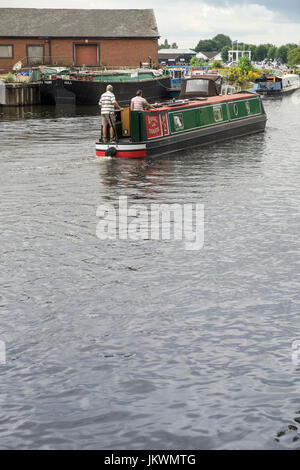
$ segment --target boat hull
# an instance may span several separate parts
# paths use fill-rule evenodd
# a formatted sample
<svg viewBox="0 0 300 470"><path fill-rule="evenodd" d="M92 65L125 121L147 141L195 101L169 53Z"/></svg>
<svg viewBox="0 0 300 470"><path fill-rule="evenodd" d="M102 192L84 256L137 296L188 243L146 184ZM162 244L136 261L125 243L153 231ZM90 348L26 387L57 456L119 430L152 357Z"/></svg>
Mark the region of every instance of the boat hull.
<svg viewBox="0 0 300 470"><path fill-rule="evenodd" d="M107 86L111 82L101 81L67 80L60 78L52 80L45 80L40 82L41 100L41 104L52 104L50 105L60 104L94 105L98 103L101 94L105 92ZM114 93L119 104L122 106L128 105L138 89L142 89L144 95L148 101L153 102L169 98L170 78L165 76L145 80L138 80L122 82L112 81Z"/></svg>
<svg viewBox="0 0 300 470"><path fill-rule="evenodd" d="M157 156L175 152L182 151L188 148L204 145L257 133L265 131L266 122L266 114L261 115L239 120L227 122L206 128L189 131L179 135L171 135L150 141L137 143L129 142L126 144L106 144L99 142L96 143L96 157L103 157L130 158L141 158Z"/></svg>
<svg viewBox="0 0 300 470"><path fill-rule="evenodd" d="M269 91L255 91L263 98L281 98L285 96L287 96L293 93L298 90L300 89L296 87L295 88L291 88L283 89L279 91L273 91L275 92Z"/></svg>

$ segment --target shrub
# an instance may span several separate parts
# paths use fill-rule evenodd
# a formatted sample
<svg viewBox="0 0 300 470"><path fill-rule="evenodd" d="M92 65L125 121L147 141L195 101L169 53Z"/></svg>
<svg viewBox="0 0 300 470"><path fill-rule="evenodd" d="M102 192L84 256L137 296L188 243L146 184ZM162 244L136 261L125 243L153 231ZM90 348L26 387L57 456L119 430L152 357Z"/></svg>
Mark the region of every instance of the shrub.
<svg viewBox="0 0 300 470"><path fill-rule="evenodd" d="M217 68L222 68L222 62L218 60L215 60L212 65L212 68L216 69Z"/></svg>
<svg viewBox="0 0 300 470"><path fill-rule="evenodd" d="M208 64L203 60L201 59L197 59L195 56L191 58L190 62L190 66L204 66Z"/></svg>
<svg viewBox="0 0 300 470"><path fill-rule="evenodd" d="M260 74L255 71L250 70L248 71L243 70L239 67L229 67L228 72L228 74L226 78L228 79L229 83L234 84L244 85L248 83L249 82L253 82L254 80L260 76Z"/></svg>
<svg viewBox="0 0 300 470"><path fill-rule="evenodd" d="M13 74L10 72L6 75L5 80L7 83L11 83L15 82L15 78Z"/></svg>
<svg viewBox="0 0 300 470"><path fill-rule="evenodd" d="M248 72L253 70L253 67L250 60L248 56L244 56L240 57L237 64L240 69L244 72Z"/></svg>

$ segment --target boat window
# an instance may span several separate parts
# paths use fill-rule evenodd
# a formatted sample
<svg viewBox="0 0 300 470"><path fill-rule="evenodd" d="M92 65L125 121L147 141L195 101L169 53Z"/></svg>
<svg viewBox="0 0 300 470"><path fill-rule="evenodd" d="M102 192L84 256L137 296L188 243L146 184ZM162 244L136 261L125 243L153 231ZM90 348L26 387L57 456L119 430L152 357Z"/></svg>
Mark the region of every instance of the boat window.
<svg viewBox="0 0 300 470"><path fill-rule="evenodd" d="M175 130L182 130L184 128L183 119L182 113L178 114L174 114L173 116L173 119Z"/></svg>
<svg viewBox="0 0 300 470"><path fill-rule="evenodd" d="M209 84L209 80L200 79L198 80L188 80L186 84L186 93L193 92L200 92L208 94Z"/></svg>
<svg viewBox="0 0 300 470"><path fill-rule="evenodd" d="M238 107L236 103L233 105L233 111L236 116L238 115Z"/></svg>
<svg viewBox="0 0 300 470"><path fill-rule="evenodd" d="M214 106L213 109L215 122L218 122L223 120L222 106L220 105L218 106Z"/></svg>
<svg viewBox="0 0 300 470"><path fill-rule="evenodd" d="M246 110L248 115L249 114L251 113L250 106L249 102L247 100L245 103Z"/></svg>

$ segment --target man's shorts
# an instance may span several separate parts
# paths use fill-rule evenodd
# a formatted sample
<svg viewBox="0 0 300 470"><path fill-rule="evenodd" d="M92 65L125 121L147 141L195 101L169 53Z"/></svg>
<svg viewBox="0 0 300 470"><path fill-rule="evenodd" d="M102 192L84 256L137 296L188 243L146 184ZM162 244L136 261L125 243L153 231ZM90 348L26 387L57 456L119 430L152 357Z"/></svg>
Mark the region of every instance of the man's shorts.
<svg viewBox="0 0 300 470"><path fill-rule="evenodd" d="M107 126L107 124L114 126L116 122L116 118L114 113L109 113L111 114L103 114L101 115L102 121L102 125L103 127Z"/></svg>

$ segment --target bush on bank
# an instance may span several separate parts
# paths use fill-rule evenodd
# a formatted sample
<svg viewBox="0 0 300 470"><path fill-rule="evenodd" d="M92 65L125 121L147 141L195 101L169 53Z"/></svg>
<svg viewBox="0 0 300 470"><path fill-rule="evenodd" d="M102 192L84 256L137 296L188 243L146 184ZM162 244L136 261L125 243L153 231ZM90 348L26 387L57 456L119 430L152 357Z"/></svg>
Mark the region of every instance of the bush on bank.
<svg viewBox="0 0 300 470"><path fill-rule="evenodd" d="M11 83L15 82L15 78L13 74L10 72L6 75L5 80L5 82L10 83Z"/></svg>

